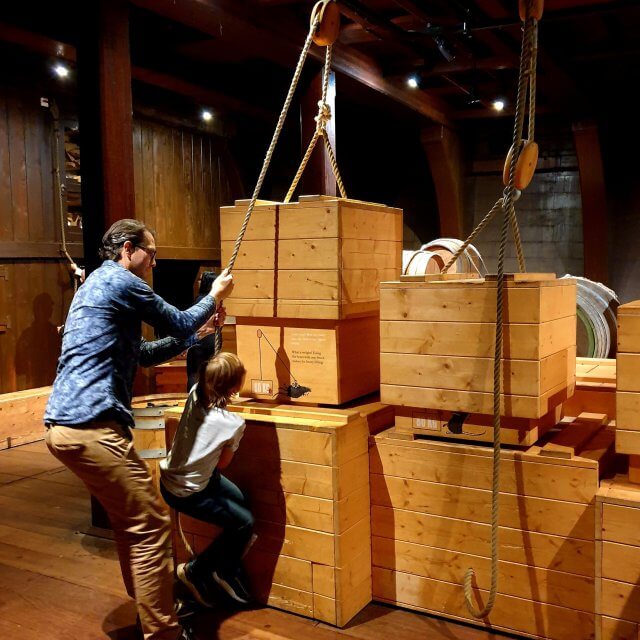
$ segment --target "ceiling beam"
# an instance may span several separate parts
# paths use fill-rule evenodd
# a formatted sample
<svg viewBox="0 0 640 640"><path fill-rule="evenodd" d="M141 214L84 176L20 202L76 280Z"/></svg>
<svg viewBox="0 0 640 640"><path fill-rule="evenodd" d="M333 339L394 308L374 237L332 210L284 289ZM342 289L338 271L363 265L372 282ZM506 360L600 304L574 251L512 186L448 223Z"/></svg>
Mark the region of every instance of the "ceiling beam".
<svg viewBox="0 0 640 640"><path fill-rule="evenodd" d="M274 17L267 12L262 13L256 6L231 0L182 0L179 4L172 0L132 0L133 4L218 37L227 28L240 31L246 36L262 43L264 47L264 56L289 67L293 65L306 36L306 26L282 16ZM445 103L420 91L411 90L384 77L380 66L374 59L337 43L333 49L333 69L383 94L425 117L443 125L452 126ZM324 60L324 49L313 46L309 55L319 60Z"/></svg>
<svg viewBox="0 0 640 640"><path fill-rule="evenodd" d="M273 114L269 111L260 107L167 74L133 65L131 72L132 79L153 86L190 98L201 104L217 108L223 112L235 112L263 120L273 120ZM45 56L55 57L75 64L77 60L76 50L74 46L4 23L0 23L0 41L7 42Z"/></svg>

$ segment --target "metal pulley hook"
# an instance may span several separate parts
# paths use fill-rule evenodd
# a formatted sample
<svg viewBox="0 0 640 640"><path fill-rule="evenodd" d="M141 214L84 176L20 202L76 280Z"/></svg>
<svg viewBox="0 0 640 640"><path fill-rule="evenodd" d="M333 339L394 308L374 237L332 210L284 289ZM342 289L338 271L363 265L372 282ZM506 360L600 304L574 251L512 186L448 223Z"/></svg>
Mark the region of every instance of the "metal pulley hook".
<svg viewBox="0 0 640 640"><path fill-rule="evenodd" d="M334 0L319 0L313 8L310 19L310 24L312 28L316 21L319 21L312 37L313 42L317 45L322 46L330 46L337 40L340 30L340 10L337 4Z"/></svg>

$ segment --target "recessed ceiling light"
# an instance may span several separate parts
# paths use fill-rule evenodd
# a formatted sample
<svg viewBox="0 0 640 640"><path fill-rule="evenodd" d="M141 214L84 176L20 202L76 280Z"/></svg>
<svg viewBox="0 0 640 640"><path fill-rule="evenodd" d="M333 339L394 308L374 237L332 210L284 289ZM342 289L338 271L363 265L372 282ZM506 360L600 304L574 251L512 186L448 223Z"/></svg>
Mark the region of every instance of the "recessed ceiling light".
<svg viewBox="0 0 640 640"><path fill-rule="evenodd" d="M53 70L56 75L60 78L67 78L69 75L69 68L64 65L60 63L58 63L54 66Z"/></svg>
<svg viewBox="0 0 640 640"><path fill-rule="evenodd" d="M210 122L213 118L213 116L212 112L207 110L203 110L201 114L201 118L206 122Z"/></svg>
<svg viewBox="0 0 640 640"><path fill-rule="evenodd" d="M414 89L418 88L419 84L418 80L416 76L410 76L407 80L407 84L410 88Z"/></svg>
<svg viewBox="0 0 640 640"><path fill-rule="evenodd" d="M505 101L501 99L497 99L493 101L492 105L493 109L499 112L503 110L505 106Z"/></svg>

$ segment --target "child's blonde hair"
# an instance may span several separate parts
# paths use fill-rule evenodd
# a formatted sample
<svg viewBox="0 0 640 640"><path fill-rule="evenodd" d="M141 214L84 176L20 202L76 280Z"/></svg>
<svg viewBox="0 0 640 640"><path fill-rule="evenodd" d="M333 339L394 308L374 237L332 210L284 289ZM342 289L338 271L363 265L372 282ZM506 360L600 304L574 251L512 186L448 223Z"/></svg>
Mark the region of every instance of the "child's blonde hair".
<svg viewBox="0 0 640 640"><path fill-rule="evenodd" d="M246 374L246 369L236 354L228 352L220 352L201 366L197 390L198 401L207 408L212 407L224 408L232 394L238 390Z"/></svg>

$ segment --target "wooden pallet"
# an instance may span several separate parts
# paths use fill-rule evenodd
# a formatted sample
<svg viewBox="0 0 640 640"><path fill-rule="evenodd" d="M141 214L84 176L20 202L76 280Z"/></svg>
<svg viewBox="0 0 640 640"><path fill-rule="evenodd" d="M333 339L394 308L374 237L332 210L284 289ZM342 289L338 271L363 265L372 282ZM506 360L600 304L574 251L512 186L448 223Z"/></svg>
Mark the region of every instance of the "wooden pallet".
<svg viewBox="0 0 640 640"><path fill-rule="evenodd" d="M371 427L380 428L380 420L392 419L387 407L371 401L361 406L346 410L270 405L252 402L232 406L231 410L244 414L247 425L241 445L225 475L235 481L248 496L255 517L258 539L247 556L246 563L253 590L261 602L339 626L344 625L371 600L371 541L368 442ZM181 517L183 529L196 550L204 548L217 533L215 528L187 517ZM167 437L172 439L180 413L169 410L166 414ZM178 561L185 561L185 552L175 534L174 547Z"/></svg>
<svg viewBox="0 0 640 640"><path fill-rule="evenodd" d="M470 565L476 572L476 605L486 602L490 581L490 535L492 451L490 447L433 440L405 440L392 429L374 436L370 453L372 519L373 599L526 636L556 640L584 640L595 637L595 499L600 477L611 462L614 433L603 425L587 441L576 447L570 458L559 458L543 454L544 447L560 440L562 429L526 451L502 450L501 458L499 533L500 556L498 594L494 610L485 622L472 619L465 606L462 586L464 574Z"/></svg>

